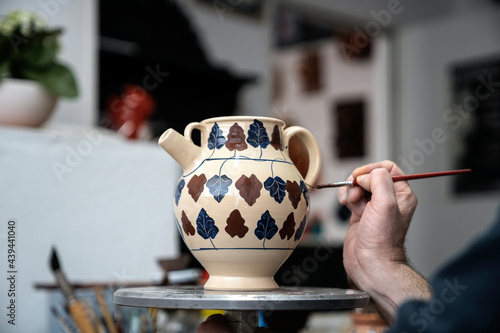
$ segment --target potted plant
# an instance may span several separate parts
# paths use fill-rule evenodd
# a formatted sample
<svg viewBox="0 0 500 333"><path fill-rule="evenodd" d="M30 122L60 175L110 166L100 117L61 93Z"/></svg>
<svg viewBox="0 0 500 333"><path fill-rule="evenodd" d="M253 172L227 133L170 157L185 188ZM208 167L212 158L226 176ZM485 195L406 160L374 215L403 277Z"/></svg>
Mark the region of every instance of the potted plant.
<svg viewBox="0 0 500 333"><path fill-rule="evenodd" d="M0 124L27 126L39 126L48 119L54 108L58 97L76 97L78 92L73 74L68 67L57 61L57 55L60 50L59 37L62 31L61 29L48 29L44 18L34 12L19 10L15 10L0 19Z"/></svg>

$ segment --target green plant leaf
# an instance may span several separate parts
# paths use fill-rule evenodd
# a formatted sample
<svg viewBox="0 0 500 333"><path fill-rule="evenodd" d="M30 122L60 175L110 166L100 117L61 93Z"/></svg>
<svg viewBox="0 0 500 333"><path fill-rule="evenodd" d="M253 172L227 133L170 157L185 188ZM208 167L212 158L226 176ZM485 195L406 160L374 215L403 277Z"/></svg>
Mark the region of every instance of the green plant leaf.
<svg viewBox="0 0 500 333"><path fill-rule="evenodd" d="M6 77L9 71L10 65L10 64L8 60L6 59L4 60L0 59L0 81L5 75Z"/></svg>
<svg viewBox="0 0 500 333"><path fill-rule="evenodd" d="M0 19L0 72L0 80L5 77L37 81L51 93L57 96L74 97L78 95L78 91L74 76L68 67L57 62L57 55L60 50L59 38L63 29L50 29L46 28L42 18L33 13L14 10L5 17Z"/></svg>
<svg viewBox="0 0 500 333"><path fill-rule="evenodd" d="M8 38L1 35L0 36L0 63L4 64L5 62L9 62L9 60L11 56L11 49L10 47Z"/></svg>
<svg viewBox="0 0 500 333"><path fill-rule="evenodd" d="M38 35L28 40L28 41L23 47L20 52L20 60L25 64L30 67L41 67L48 66L50 63L55 61L58 50L57 43L57 36L53 35L45 34L38 34Z"/></svg>
<svg viewBox="0 0 500 333"><path fill-rule="evenodd" d="M69 68L61 64L53 63L43 68L24 68L22 71L25 78L37 81L48 89L52 93L57 96L70 97L76 97L78 93L75 80Z"/></svg>

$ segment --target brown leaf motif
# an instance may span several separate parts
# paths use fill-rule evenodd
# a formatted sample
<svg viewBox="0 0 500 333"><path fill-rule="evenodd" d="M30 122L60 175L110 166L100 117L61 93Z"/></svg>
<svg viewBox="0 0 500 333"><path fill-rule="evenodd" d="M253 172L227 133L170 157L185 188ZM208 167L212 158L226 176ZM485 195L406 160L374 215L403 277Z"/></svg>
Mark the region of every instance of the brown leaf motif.
<svg viewBox="0 0 500 333"><path fill-rule="evenodd" d="M270 141L271 146L277 150L283 150L280 133L278 125L275 125L271 136L271 143Z"/></svg>
<svg viewBox="0 0 500 333"><path fill-rule="evenodd" d="M227 142L226 140L225 145L231 152L235 149L240 151L243 150L247 149L247 144L245 141L245 136L243 128L242 128L236 123L230 127L229 132L227 136Z"/></svg>
<svg viewBox="0 0 500 333"><path fill-rule="evenodd" d="M306 214L300 223L300 224L298 228L295 233L294 240L295 241L297 241L301 239L302 235L303 235L306 228L307 218L307 214Z"/></svg>
<svg viewBox="0 0 500 333"><path fill-rule="evenodd" d="M246 175L242 175L238 180L234 186L239 190L240 195L245 201L249 206L252 206L260 195L260 191L262 188L262 184L254 174L250 174L252 175L248 178Z"/></svg>
<svg viewBox="0 0 500 333"><path fill-rule="evenodd" d="M286 190L288 193L288 197L291 202L294 209L296 209L300 201L302 192L299 184L295 181L291 182L292 181L287 181L286 186Z"/></svg>
<svg viewBox="0 0 500 333"><path fill-rule="evenodd" d="M240 212L238 212L240 211L236 209L232 211L227 220L227 226L225 227L225 231L233 238L236 236L240 237L238 238L243 238L248 231L249 229L248 227L244 225L245 221L242 217Z"/></svg>
<svg viewBox="0 0 500 333"><path fill-rule="evenodd" d="M195 230L192 224L187 217L187 216L183 210L182 212L182 218L181 216L182 227L185 233L190 236L195 235Z"/></svg>
<svg viewBox="0 0 500 333"><path fill-rule="evenodd" d="M284 223L282 228L279 232L281 239L283 239L287 238L287 240L291 240L290 239L293 235L295 231L295 224L296 224L294 220L294 214L293 212L288 215L288 216Z"/></svg>
<svg viewBox="0 0 500 333"><path fill-rule="evenodd" d="M205 174L200 174L202 175L194 175L189 182L187 186L189 190L188 192L194 200L196 203L203 190L204 190L204 186L207 180Z"/></svg>

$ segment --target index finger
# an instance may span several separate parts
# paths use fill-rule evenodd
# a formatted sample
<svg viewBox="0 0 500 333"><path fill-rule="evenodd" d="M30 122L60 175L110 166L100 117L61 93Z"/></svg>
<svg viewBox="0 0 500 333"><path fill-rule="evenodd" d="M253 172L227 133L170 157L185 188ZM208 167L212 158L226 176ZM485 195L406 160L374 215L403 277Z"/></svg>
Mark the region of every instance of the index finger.
<svg viewBox="0 0 500 333"><path fill-rule="evenodd" d="M400 175L404 175L404 172L400 169L398 165L392 161L388 160L377 162L365 165L358 168L354 170L352 175L356 180L358 176L371 173L374 170L380 168L387 170L391 176ZM394 188L397 193L406 193L411 192L411 188L407 181L400 181L393 184Z"/></svg>
<svg viewBox="0 0 500 333"><path fill-rule="evenodd" d="M358 179L358 184L364 189L369 192L373 194L372 199L373 197L372 204L376 202L376 200L389 204L393 205L397 202L394 184L387 169L383 168L375 168L370 174L366 175L360 175Z"/></svg>
<svg viewBox="0 0 500 333"><path fill-rule="evenodd" d="M357 168L353 171L352 176L355 178L363 174L368 174L375 169L379 168L383 168L387 170L391 176L396 175L402 175L404 174L397 164L392 161L386 160L378 162L377 162L365 165Z"/></svg>

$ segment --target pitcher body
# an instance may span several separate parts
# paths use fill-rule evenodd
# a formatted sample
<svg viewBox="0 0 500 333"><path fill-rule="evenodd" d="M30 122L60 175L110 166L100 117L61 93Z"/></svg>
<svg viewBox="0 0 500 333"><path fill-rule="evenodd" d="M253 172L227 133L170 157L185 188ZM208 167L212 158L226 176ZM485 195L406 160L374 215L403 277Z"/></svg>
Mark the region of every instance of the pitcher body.
<svg viewBox="0 0 500 333"><path fill-rule="evenodd" d="M300 127L285 128L281 120L271 118L239 117L220 117L205 120L199 123L192 123L186 127L184 138L190 141L192 131L196 129L201 131L201 145L197 148L196 155L183 162L183 173L177 185L173 202L176 221L180 234L187 246L208 272L210 276L204 288L218 290L266 290L278 288L272 277L298 244L306 227L309 205L308 183L314 183L318 174L320 161L317 145L311 133ZM304 180L288 155L288 141L294 135L302 139L307 147L310 158L309 169ZM159 142L167 149L170 143L163 144Z"/></svg>

